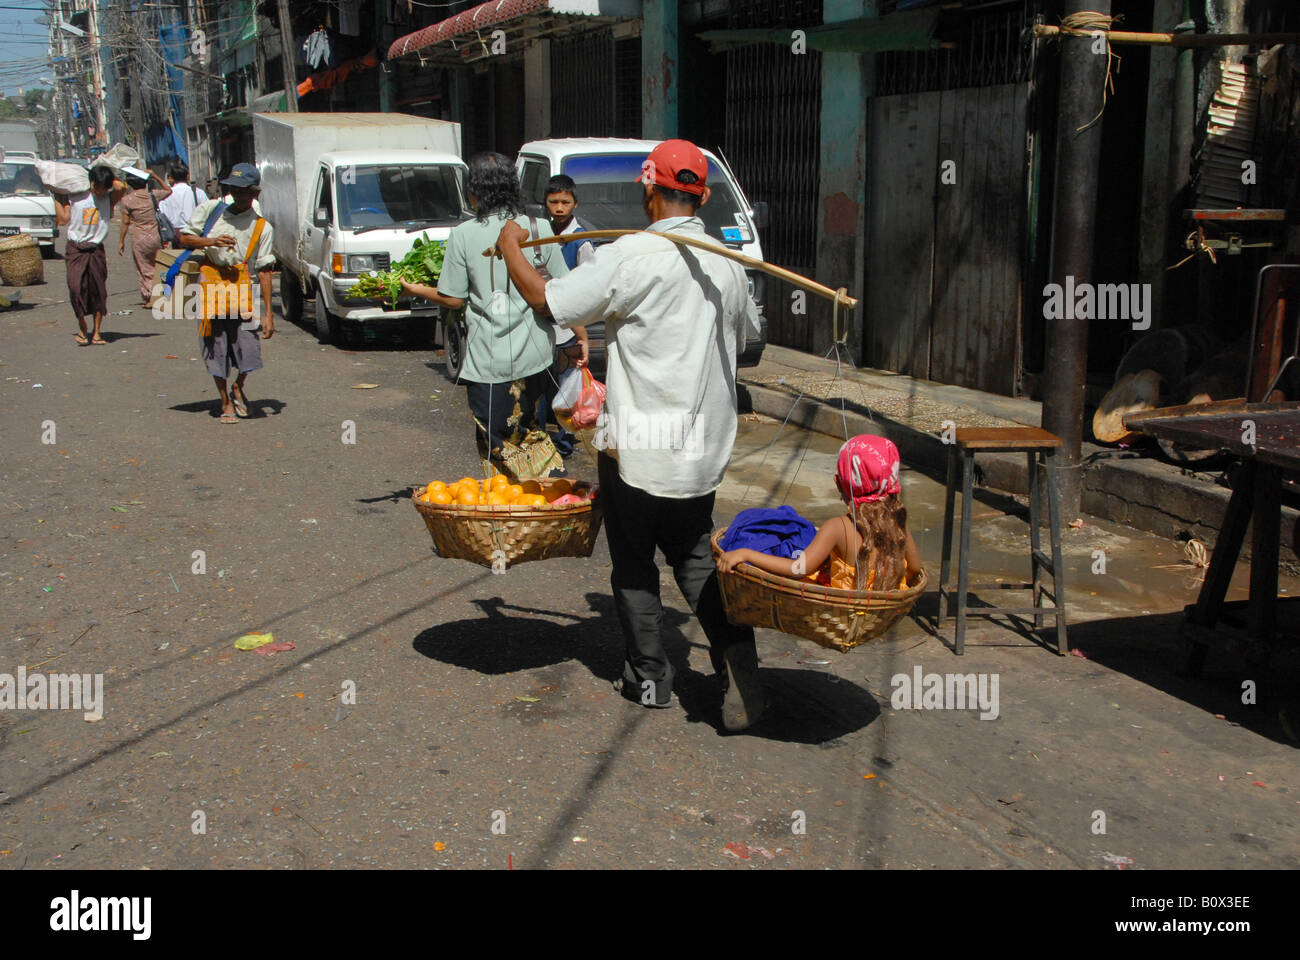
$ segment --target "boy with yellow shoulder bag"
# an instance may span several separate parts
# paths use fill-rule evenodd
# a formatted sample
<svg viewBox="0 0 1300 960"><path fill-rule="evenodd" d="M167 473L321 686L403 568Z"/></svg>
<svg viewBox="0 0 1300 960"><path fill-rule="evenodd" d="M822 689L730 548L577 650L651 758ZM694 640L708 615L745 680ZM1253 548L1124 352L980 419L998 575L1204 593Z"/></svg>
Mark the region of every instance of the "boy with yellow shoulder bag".
<svg viewBox="0 0 1300 960"><path fill-rule="evenodd" d="M221 396L220 423L235 423L249 416L244 387L248 373L262 368L260 339L270 339L274 331L271 284L275 259L272 247L273 229L252 207L260 188L260 172L252 164L236 164L220 183L230 190L231 202L227 205L219 198L199 205L178 238L182 247L202 252L199 273L199 336L203 358ZM228 391L227 381L235 368L240 372Z"/></svg>

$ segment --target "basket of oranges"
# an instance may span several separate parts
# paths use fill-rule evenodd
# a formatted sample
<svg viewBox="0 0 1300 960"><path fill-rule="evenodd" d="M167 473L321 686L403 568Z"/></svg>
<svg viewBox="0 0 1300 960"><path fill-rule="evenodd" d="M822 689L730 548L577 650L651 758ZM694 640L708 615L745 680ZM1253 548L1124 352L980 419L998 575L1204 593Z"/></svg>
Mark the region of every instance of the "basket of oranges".
<svg viewBox="0 0 1300 960"><path fill-rule="evenodd" d="M437 480L413 492L412 500L432 536L434 552L441 557L467 560L503 572L506 567L525 562L560 557L591 557L603 517L596 489L586 482L573 482L566 479L530 480L514 483L505 474L496 474L480 481L468 476L450 485Z"/></svg>

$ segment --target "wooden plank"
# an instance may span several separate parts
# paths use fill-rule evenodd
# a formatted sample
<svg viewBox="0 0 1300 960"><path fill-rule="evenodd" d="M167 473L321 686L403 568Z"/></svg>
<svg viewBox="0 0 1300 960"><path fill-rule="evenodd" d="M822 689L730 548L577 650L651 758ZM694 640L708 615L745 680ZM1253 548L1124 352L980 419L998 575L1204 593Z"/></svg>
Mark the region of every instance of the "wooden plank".
<svg viewBox="0 0 1300 960"><path fill-rule="evenodd" d="M1290 409L1256 412L1164 418L1142 423L1141 431L1159 439L1171 440L1195 448L1227 451L1245 460L1255 460L1292 470L1300 470L1300 410ZM1246 420L1252 420L1255 426L1255 442L1253 446L1242 443Z"/></svg>
<svg viewBox="0 0 1300 960"><path fill-rule="evenodd" d="M867 174L869 201L864 325L871 365L914 376L927 377L929 365L930 267L933 255L933 204L937 124L934 117L939 98L938 93L877 98L872 101Z"/></svg>

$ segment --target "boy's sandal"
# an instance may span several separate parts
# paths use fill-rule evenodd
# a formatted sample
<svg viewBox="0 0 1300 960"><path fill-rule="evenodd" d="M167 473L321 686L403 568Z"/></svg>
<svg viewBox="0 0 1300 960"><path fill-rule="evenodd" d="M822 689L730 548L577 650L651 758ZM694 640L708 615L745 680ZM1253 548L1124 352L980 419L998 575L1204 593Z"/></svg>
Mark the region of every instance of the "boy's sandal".
<svg viewBox="0 0 1300 960"><path fill-rule="evenodd" d="M88 345L90 341L85 335L84 333L78 332L75 336L75 342L79 345Z"/></svg>
<svg viewBox="0 0 1300 960"><path fill-rule="evenodd" d="M101 338L94 338L89 342L93 345L106 345L110 342Z"/></svg>
<svg viewBox="0 0 1300 960"><path fill-rule="evenodd" d="M232 400L237 416L241 418L247 418L249 415L245 398L232 396Z"/></svg>
<svg viewBox="0 0 1300 960"><path fill-rule="evenodd" d="M234 414L222 413L218 421L223 424L234 424L239 423L239 417Z"/></svg>

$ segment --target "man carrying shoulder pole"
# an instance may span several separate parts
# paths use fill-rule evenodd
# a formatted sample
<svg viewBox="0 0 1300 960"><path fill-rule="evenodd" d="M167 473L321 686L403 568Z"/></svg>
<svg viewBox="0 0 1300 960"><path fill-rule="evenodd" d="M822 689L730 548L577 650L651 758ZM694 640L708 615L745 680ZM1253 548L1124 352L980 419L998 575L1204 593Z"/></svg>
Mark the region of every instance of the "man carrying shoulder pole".
<svg viewBox="0 0 1300 960"><path fill-rule="evenodd" d="M506 224L496 245L521 295L539 313L548 312L559 325L578 326L605 320L607 345L607 397L595 441L606 528L613 567L611 584L626 643L621 692L646 706L670 706L674 673L660 637L662 613L655 549L662 550L678 585L709 640L711 662L724 681L723 722L728 731L742 730L756 721L763 707L753 629L731 624L725 616L710 546L714 497L730 458L737 428L736 349L759 326L742 267L726 259L652 236L675 231L707 241L703 223L695 213L709 198L707 159L693 143L672 139L657 146L645 162L640 179L649 232L626 236L597 250L594 257L563 278L547 281L534 271L520 247L528 234L516 225Z"/></svg>

